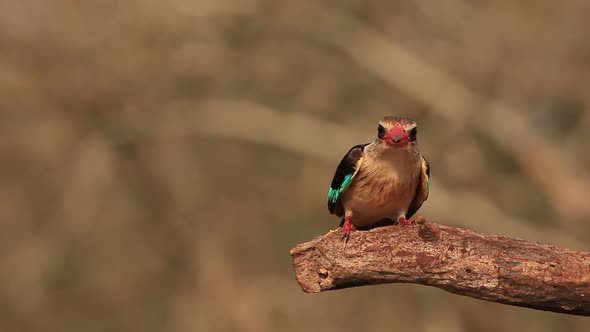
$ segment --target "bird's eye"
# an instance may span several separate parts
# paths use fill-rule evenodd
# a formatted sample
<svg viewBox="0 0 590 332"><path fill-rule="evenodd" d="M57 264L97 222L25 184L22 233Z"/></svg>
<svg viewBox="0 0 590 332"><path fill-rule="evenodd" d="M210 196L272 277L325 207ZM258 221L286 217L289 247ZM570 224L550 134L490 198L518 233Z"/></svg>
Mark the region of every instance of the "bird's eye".
<svg viewBox="0 0 590 332"><path fill-rule="evenodd" d="M410 133L408 134L410 134L410 138L411 140L415 140L417 136L417 127L413 127L415 128L411 129Z"/></svg>
<svg viewBox="0 0 590 332"><path fill-rule="evenodd" d="M382 138L386 135L386 131L384 127L381 125L379 125L378 128L378 138Z"/></svg>

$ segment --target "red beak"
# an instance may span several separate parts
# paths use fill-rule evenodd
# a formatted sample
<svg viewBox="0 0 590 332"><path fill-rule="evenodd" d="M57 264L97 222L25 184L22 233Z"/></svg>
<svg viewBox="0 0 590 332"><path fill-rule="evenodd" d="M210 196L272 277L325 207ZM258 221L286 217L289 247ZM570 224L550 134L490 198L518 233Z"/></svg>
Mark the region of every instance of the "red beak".
<svg viewBox="0 0 590 332"><path fill-rule="evenodd" d="M409 140L409 138L407 132L400 126L395 126L386 136L385 138L390 140L394 143L396 144L401 142L404 140Z"/></svg>

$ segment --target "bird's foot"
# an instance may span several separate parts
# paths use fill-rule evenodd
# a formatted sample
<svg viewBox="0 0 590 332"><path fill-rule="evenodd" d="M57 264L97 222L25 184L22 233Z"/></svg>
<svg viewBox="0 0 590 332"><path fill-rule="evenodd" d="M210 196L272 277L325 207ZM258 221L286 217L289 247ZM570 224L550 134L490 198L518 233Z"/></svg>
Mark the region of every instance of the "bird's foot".
<svg viewBox="0 0 590 332"><path fill-rule="evenodd" d="M399 224L406 226L408 225L412 225L412 220L408 220L405 216L400 216L398 219Z"/></svg>
<svg viewBox="0 0 590 332"><path fill-rule="evenodd" d="M349 219L347 218L342 226L344 237L348 239L351 233L351 231L355 230L355 226L351 223Z"/></svg>

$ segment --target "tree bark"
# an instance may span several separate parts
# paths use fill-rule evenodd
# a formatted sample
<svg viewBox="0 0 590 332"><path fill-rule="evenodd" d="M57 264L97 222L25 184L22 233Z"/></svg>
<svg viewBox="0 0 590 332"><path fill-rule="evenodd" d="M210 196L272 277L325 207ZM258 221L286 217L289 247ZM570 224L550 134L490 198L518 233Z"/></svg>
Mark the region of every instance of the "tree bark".
<svg viewBox="0 0 590 332"><path fill-rule="evenodd" d="M536 309L576 315L590 316L590 253L576 251L551 245L492 235L485 235L469 230L425 222L421 220L419 224L408 226L395 225L379 227L366 231L353 231L348 241L343 240L341 228L334 230L309 242L299 244L291 250L297 280L303 291L313 293L359 286L389 283L411 283L433 286L457 294L494 302Z"/></svg>

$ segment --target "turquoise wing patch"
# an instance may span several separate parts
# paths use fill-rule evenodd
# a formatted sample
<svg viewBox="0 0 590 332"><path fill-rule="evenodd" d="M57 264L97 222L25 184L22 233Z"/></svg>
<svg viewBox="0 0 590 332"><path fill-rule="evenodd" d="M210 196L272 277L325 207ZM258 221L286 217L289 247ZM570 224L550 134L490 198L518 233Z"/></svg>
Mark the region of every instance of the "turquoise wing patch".
<svg viewBox="0 0 590 332"><path fill-rule="evenodd" d="M329 189L328 196L328 201L333 204L337 202L339 198L341 193L346 189L351 182L353 178L353 174L348 174L350 175L346 175L340 187L335 189L331 188Z"/></svg>

